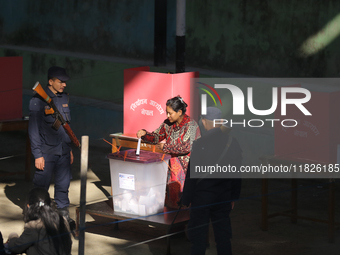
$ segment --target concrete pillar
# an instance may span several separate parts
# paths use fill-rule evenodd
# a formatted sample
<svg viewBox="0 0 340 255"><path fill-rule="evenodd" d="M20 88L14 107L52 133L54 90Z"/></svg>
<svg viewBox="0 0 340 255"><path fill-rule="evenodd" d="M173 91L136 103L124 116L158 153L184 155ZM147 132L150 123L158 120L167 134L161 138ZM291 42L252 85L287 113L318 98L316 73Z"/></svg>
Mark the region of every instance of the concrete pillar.
<svg viewBox="0 0 340 255"><path fill-rule="evenodd" d="M177 0L176 17L176 73L186 72L185 71L185 28L186 22L185 24L186 10L186 0Z"/></svg>

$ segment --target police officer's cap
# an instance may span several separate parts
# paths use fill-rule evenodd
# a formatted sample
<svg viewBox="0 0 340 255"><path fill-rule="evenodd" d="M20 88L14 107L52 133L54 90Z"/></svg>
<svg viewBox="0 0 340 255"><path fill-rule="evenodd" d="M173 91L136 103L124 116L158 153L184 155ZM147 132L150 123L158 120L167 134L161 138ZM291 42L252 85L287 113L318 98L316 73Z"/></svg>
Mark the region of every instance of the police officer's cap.
<svg viewBox="0 0 340 255"><path fill-rule="evenodd" d="M55 66L48 68L48 79L55 78L57 78L62 81L66 81L69 80L69 76L67 74L65 69L61 67Z"/></svg>
<svg viewBox="0 0 340 255"><path fill-rule="evenodd" d="M215 107L207 107L207 111L206 115L202 115L202 119L203 118L208 120L221 119L222 115L221 110Z"/></svg>

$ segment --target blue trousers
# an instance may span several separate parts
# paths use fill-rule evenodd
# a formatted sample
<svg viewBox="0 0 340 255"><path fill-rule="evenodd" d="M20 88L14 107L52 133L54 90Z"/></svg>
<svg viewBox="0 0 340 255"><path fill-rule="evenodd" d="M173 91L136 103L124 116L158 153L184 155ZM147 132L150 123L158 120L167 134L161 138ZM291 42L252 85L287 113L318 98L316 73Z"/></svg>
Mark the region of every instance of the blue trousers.
<svg viewBox="0 0 340 255"><path fill-rule="evenodd" d="M40 187L44 188L48 191L50 185L54 174L55 185L55 189L54 198L58 208L68 207L70 203L68 195L70 183L71 178L72 179L71 171L70 156L70 152L61 156L57 155L43 154L45 161L45 167L43 171L36 169L36 171L33 179L33 183L35 187Z"/></svg>
<svg viewBox="0 0 340 255"><path fill-rule="evenodd" d="M232 253L230 240L232 236L231 225L229 216L231 207L230 203L226 203L209 206L204 206L201 202L197 204L193 202L192 207L190 214L190 219L188 224L188 228L187 232L189 240L192 244L191 249L191 255L204 255L206 250L209 226L211 220L213 228L215 240L216 244L217 254L222 255L231 255Z"/></svg>

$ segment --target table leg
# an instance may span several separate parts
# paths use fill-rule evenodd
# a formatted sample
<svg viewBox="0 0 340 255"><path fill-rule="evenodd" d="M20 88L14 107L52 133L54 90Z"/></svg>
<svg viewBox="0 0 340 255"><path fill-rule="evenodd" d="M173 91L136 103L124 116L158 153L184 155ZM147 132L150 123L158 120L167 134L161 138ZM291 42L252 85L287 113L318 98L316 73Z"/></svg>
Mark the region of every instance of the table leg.
<svg viewBox="0 0 340 255"><path fill-rule="evenodd" d="M297 223L297 191L297 179L293 178L292 181L292 186L291 201L292 213L291 222L293 223Z"/></svg>
<svg viewBox="0 0 340 255"><path fill-rule="evenodd" d="M166 255L171 255L170 244L170 236L169 235L171 227L170 225L167 232L168 236L167 237L167 248Z"/></svg>
<svg viewBox="0 0 340 255"><path fill-rule="evenodd" d="M119 221L118 219L113 220L115 221L114 231L115 230L119 230L118 220Z"/></svg>
<svg viewBox="0 0 340 255"><path fill-rule="evenodd" d="M31 152L30 141L28 133L27 132L26 143L26 147L25 164L25 177L26 181L30 181L31 175L30 171L31 167Z"/></svg>
<svg viewBox="0 0 340 255"><path fill-rule="evenodd" d="M79 225L80 217L80 213L78 208L76 208L76 221L75 236L78 237L79 237Z"/></svg>
<svg viewBox="0 0 340 255"><path fill-rule="evenodd" d="M329 214L328 225L328 233L329 241L330 243L334 243L334 219L335 221L334 212L335 195L334 192L334 181L332 180L330 180L329 187L329 206L328 210Z"/></svg>
<svg viewBox="0 0 340 255"><path fill-rule="evenodd" d="M261 196L262 204L262 222L261 227L263 231L267 231L268 229L268 179L262 179L262 198Z"/></svg>

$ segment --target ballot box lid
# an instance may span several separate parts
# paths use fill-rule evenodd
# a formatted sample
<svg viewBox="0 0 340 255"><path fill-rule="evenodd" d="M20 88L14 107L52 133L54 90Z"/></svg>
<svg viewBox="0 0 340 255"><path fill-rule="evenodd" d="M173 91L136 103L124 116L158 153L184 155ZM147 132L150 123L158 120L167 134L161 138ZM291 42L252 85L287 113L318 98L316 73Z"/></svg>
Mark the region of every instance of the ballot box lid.
<svg viewBox="0 0 340 255"><path fill-rule="evenodd" d="M168 154L164 154L155 152L140 150L140 153L138 157L136 154L136 149L130 149L123 151L119 151L115 153L111 153L107 155L108 160L109 159L120 160L124 161L140 163L151 163L160 162L163 160L168 160L172 157Z"/></svg>

